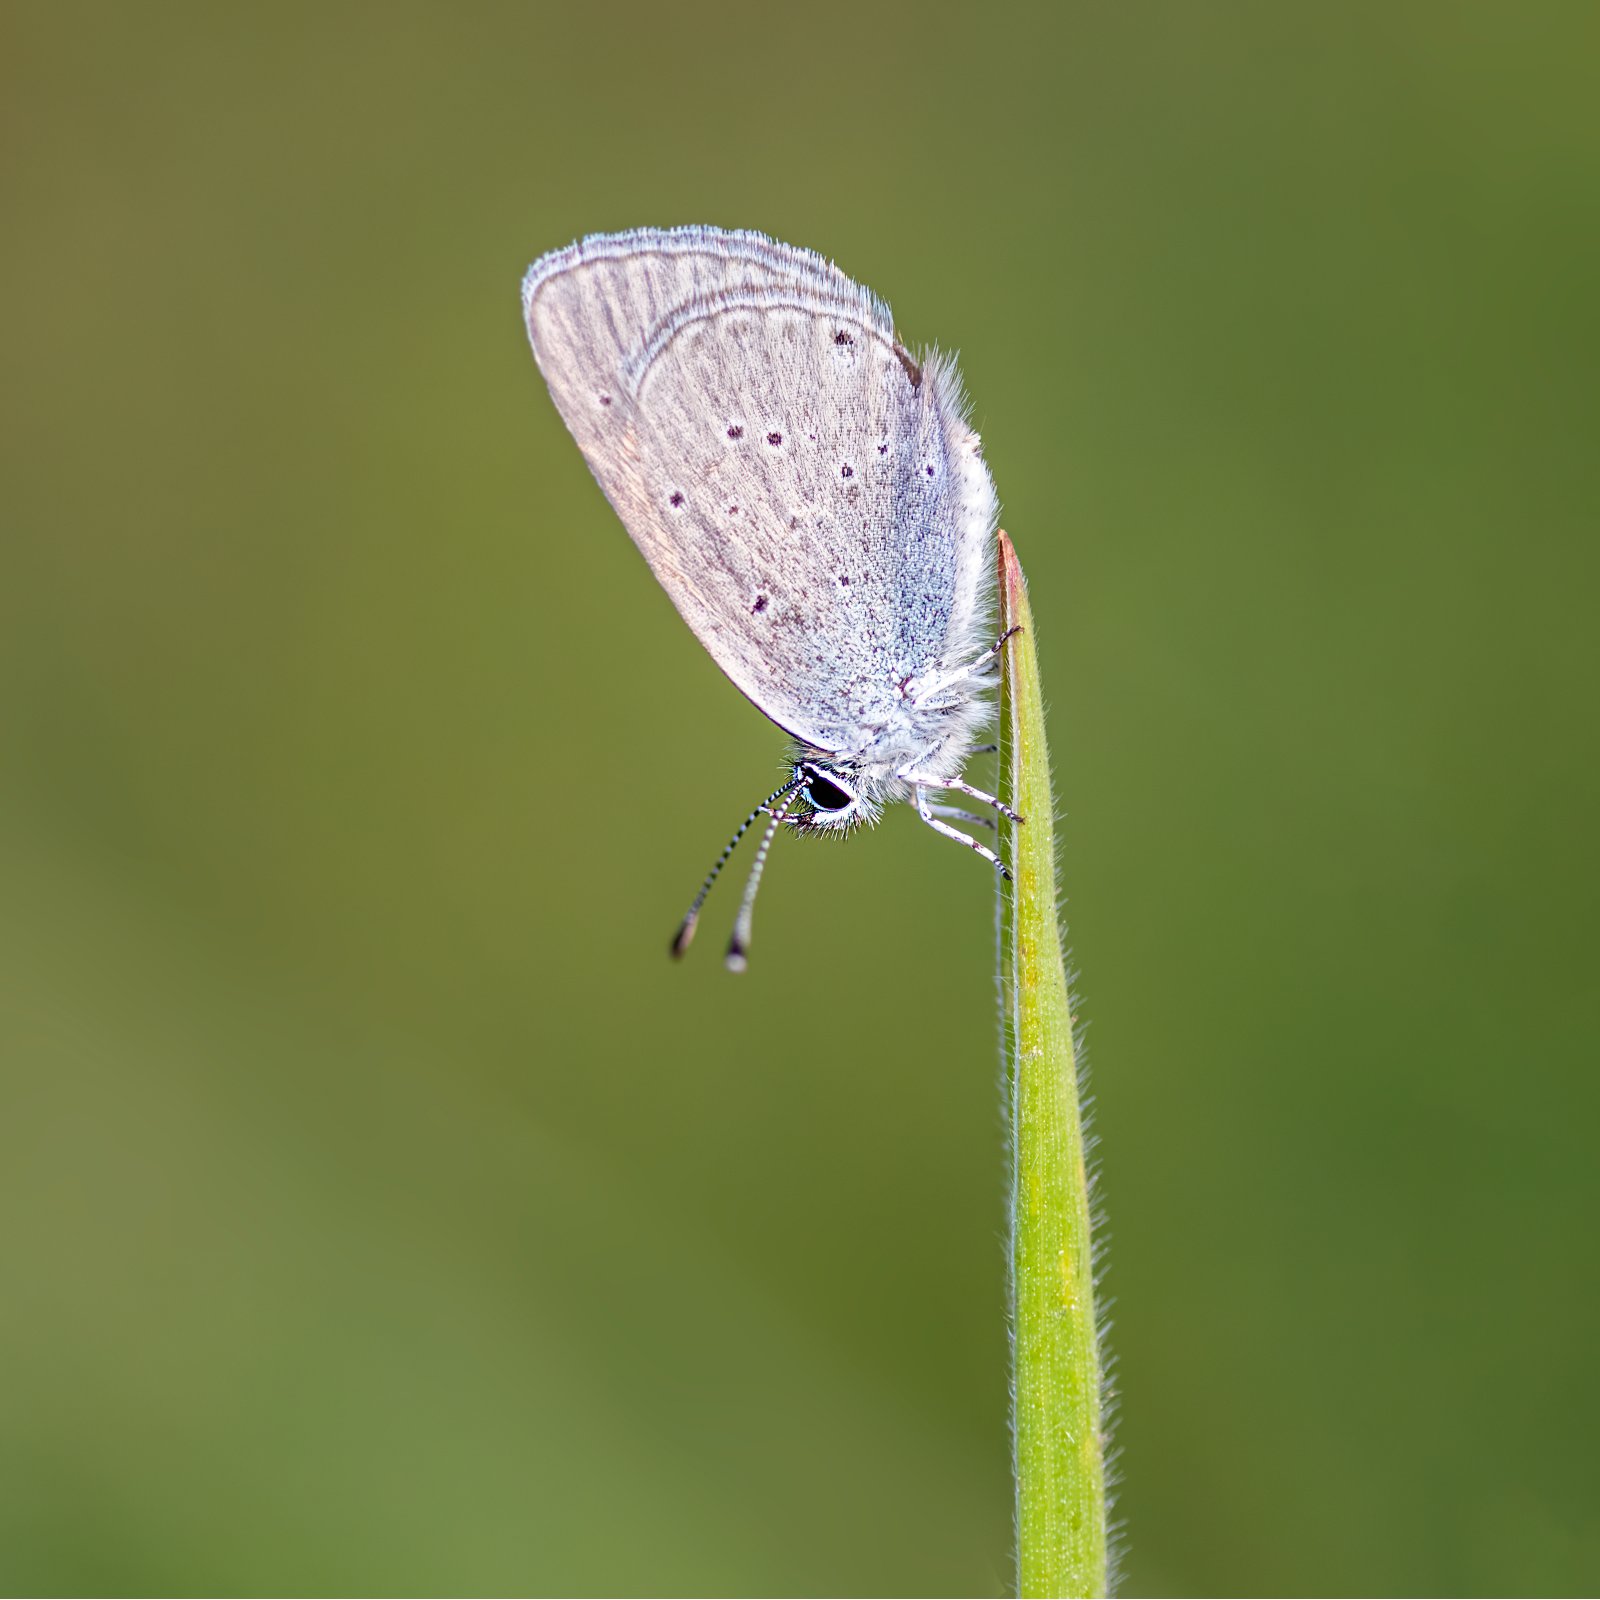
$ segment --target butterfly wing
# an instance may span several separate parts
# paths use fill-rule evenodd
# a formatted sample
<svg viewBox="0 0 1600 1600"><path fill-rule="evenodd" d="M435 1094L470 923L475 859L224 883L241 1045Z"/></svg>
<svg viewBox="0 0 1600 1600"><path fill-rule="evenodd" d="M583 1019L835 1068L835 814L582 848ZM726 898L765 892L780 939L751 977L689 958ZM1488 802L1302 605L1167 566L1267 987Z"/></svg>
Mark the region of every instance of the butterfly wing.
<svg viewBox="0 0 1600 1600"><path fill-rule="evenodd" d="M921 370L896 340L888 307L819 257L749 233L686 229L591 238L537 262L524 282L524 308L533 349L557 404L599 483L685 621L738 688L778 725L820 751L862 749L893 712L905 680L971 653L981 634L996 500L950 364L935 360Z"/></svg>

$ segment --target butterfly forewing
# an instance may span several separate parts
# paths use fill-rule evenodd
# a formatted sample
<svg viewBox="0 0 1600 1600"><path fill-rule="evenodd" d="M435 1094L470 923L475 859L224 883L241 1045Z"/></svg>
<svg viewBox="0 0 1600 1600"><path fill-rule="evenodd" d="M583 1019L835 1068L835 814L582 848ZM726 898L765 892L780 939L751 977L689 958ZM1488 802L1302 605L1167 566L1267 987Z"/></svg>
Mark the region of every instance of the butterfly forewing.
<svg viewBox="0 0 1600 1600"><path fill-rule="evenodd" d="M752 235L698 229L635 233L585 241L536 263L525 282L524 301L533 348L560 410L599 482L679 611L730 679L774 722L821 751L850 751L866 744L908 679L970 648L978 633L995 499L949 365L935 362L922 372L896 341L887 307L816 256Z"/></svg>

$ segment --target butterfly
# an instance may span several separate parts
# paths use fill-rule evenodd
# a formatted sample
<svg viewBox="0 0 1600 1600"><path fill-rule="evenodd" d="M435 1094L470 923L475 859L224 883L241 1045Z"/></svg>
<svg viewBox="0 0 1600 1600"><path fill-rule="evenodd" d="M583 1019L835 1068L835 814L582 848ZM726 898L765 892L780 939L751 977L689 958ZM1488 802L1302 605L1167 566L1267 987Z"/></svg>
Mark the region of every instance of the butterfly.
<svg viewBox="0 0 1600 1600"><path fill-rule="evenodd" d="M745 968L756 890L777 830L836 835L877 821L887 803L907 801L934 830L968 846L1008 876L996 853L952 824L993 822L935 799L952 790L1021 822L1007 806L961 777L983 724L1004 638L995 642L992 617L997 498L952 360L935 352L917 360L898 339L888 305L820 256L753 232L686 227L591 236L535 261L522 282L523 313L534 354L557 408L606 496L685 622L734 684L792 740L786 781L751 811L712 868L672 941L674 955L686 951L711 886L748 828L767 817L726 954L731 969Z"/></svg>

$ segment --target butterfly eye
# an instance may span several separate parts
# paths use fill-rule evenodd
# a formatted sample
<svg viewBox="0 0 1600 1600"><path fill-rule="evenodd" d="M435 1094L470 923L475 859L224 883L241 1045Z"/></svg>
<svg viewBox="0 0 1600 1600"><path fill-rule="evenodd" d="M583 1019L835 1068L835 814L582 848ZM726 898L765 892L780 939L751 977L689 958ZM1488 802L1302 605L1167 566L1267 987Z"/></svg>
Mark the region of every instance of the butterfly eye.
<svg viewBox="0 0 1600 1600"><path fill-rule="evenodd" d="M847 809L853 802L853 797L848 792L819 773L814 773L804 793L807 801L817 810L831 812Z"/></svg>

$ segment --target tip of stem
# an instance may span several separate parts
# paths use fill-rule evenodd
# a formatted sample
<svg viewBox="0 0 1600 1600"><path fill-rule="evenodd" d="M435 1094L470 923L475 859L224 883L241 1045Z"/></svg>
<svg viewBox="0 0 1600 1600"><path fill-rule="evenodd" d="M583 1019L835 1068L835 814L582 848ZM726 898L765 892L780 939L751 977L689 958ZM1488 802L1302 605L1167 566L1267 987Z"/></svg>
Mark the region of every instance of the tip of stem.
<svg viewBox="0 0 1600 1600"><path fill-rule="evenodd" d="M1002 613L1003 619L1016 614L1021 610L1021 601L1024 591L1024 581L1014 547L1005 530L997 530L1002 591ZM1008 633L1021 631L1021 624L1011 627Z"/></svg>
<svg viewBox="0 0 1600 1600"><path fill-rule="evenodd" d="M670 944L670 954L675 960L682 957L692 941L697 924L698 917L692 915L685 918L676 933Z"/></svg>
<svg viewBox="0 0 1600 1600"><path fill-rule="evenodd" d="M747 970L748 963L745 948L740 944L736 942L730 944L725 957L725 965L728 971L735 973L741 973Z"/></svg>

